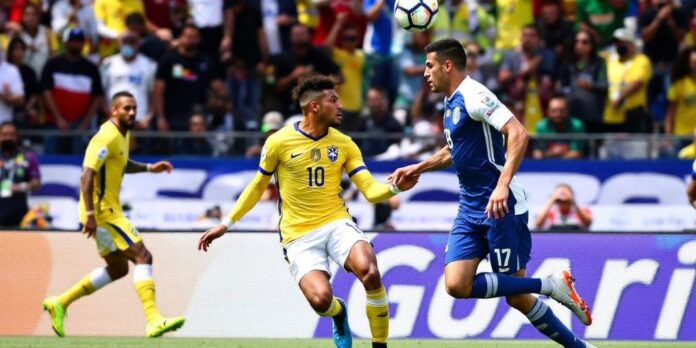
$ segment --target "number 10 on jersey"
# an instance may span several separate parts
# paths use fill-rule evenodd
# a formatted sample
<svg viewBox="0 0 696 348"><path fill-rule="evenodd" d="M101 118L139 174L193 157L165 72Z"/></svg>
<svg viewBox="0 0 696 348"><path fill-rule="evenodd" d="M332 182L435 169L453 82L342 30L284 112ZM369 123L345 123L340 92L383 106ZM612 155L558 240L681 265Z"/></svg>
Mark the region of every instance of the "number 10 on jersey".
<svg viewBox="0 0 696 348"><path fill-rule="evenodd" d="M319 166L315 168L309 167L307 168L308 176L308 186L310 187L317 186L315 187L320 187L324 185L324 168L320 166Z"/></svg>

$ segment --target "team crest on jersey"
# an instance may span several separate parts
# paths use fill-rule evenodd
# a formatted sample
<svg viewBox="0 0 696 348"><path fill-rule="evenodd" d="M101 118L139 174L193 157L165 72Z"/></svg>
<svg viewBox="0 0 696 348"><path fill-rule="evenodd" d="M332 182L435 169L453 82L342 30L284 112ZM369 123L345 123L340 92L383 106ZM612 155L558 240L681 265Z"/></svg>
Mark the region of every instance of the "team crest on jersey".
<svg viewBox="0 0 696 348"><path fill-rule="evenodd" d="M104 147L100 149L97 155L99 161L104 161L104 160L107 156L108 152L107 148Z"/></svg>
<svg viewBox="0 0 696 348"><path fill-rule="evenodd" d="M327 149L327 154L328 158L332 163L336 161L338 158L338 148L334 146L329 146Z"/></svg>
<svg viewBox="0 0 696 348"><path fill-rule="evenodd" d="M447 109L445 113L445 118L450 117L451 115L451 110L449 109Z"/></svg>
<svg viewBox="0 0 696 348"><path fill-rule="evenodd" d="M482 103L488 107L488 108L492 108L495 104L495 102L490 96L486 95L482 98Z"/></svg>
<svg viewBox="0 0 696 348"><path fill-rule="evenodd" d="M321 158L321 153L320 149L312 149L311 153L311 157L313 161L318 162Z"/></svg>
<svg viewBox="0 0 696 348"><path fill-rule="evenodd" d="M455 125L459 122L460 118L460 108L456 106L453 112L453 122Z"/></svg>

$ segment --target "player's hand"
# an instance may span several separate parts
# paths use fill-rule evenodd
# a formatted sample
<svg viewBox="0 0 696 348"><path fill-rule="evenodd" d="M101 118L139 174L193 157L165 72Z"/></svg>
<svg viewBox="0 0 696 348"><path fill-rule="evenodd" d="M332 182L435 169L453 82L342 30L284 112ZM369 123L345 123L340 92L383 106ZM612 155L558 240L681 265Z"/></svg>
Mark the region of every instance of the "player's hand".
<svg viewBox="0 0 696 348"><path fill-rule="evenodd" d="M205 252L207 252L210 245L214 240L220 237L225 234L227 227L222 224L215 227L209 229L205 231L199 240L198 246L198 250L202 250Z"/></svg>
<svg viewBox="0 0 696 348"><path fill-rule="evenodd" d="M416 182L417 182L419 175L420 177L420 172L417 165L413 164L408 166L399 168L388 176L387 180L391 183L395 184L401 189L402 182L407 178L411 178L411 179L415 178ZM411 187L413 187L414 183Z"/></svg>
<svg viewBox="0 0 696 348"><path fill-rule="evenodd" d="M418 183L419 179L419 174L418 174L414 176L408 176L402 177L401 181L397 185L395 182L395 184L401 192L402 191L406 191L412 188Z"/></svg>
<svg viewBox="0 0 696 348"><path fill-rule="evenodd" d="M489 201L486 208L486 212L488 219L492 218L499 219L504 217L509 211L507 204L509 193L509 186L499 186L498 184L492 193Z"/></svg>
<svg viewBox="0 0 696 348"><path fill-rule="evenodd" d="M173 165L170 162L166 161L160 161L150 165L150 172L155 173L160 173L166 171L167 173L171 173L173 169Z"/></svg>
<svg viewBox="0 0 696 348"><path fill-rule="evenodd" d="M92 215L88 215L84 225L83 227L83 231L82 232L87 235L87 238L93 237L96 232L97 223L96 222L96 218Z"/></svg>

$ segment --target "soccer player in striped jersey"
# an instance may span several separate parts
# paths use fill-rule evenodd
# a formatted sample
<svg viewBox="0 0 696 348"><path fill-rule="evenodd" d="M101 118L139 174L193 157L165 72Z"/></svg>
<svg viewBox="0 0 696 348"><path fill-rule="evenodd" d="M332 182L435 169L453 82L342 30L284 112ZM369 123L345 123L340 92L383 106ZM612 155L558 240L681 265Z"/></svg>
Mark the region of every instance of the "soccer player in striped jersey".
<svg viewBox="0 0 696 348"><path fill-rule="evenodd" d="M583 324L591 325L590 309L575 291L570 271L564 270L544 279L526 278L526 265L530 258L531 248L531 235L527 226L528 216L525 192L514 175L522 162L528 139L525 129L509 110L484 86L466 75L466 55L462 44L453 39L442 39L426 46L426 68L424 75L432 91L445 93L444 133L447 145L431 157L419 163L397 169L389 178L398 184L403 178L411 181L424 172L453 166L459 178L460 188L459 208L445 250L445 283L448 294L456 298L477 298L506 297L508 304L527 316L533 325L542 333L565 347L593 347L574 335L553 313L549 307L530 293L548 295L573 311ZM488 255L494 272L476 274L479 262Z"/></svg>
<svg viewBox="0 0 696 348"><path fill-rule="evenodd" d="M389 311L386 291L382 283L374 251L369 241L354 223L340 195L342 175L345 171L369 202L380 202L412 187L418 179L404 179L400 185L380 183L375 180L364 164L360 150L351 138L331 127L341 123L342 107L332 78L316 75L303 80L294 91L304 115L302 120L281 129L267 139L263 148L257 174L243 192L222 224L204 232L199 241L198 249L206 251L212 242L223 235L233 224L241 219L258 201L274 174L279 191L278 205L280 214L279 230L281 241L290 271L310 305L321 316L333 318L333 338L337 347L351 347L352 341L345 304L333 295L330 283L329 258L361 280L367 293L366 311L372 335L372 347L386 347L389 324Z"/></svg>
<svg viewBox="0 0 696 348"><path fill-rule="evenodd" d="M145 246L138 231L123 214L119 196L124 173L152 172L156 173L171 172L172 166L168 161L162 161L152 164L139 163L129 159L130 130L134 128L137 106L134 97L131 93L123 91L115 94L111 100L111 117L90 140L84 157L79 208L80 223L84 226L83 231L88 237L94 237L100 256L105 260L106 266L97 268L85 276L73 286L60 295L50 297L44 300L43 307L50 315L53 329L58 336L63 337L65 312L70 304L81 297L93 293L114 280L124 277L128 272L128 260L134 263L134 284L146 316L146 336L156 337L179 328L184 324L185 319L181 317L168 318L161 315L155 305L155 286L152 277L152 256Z"/></svg>

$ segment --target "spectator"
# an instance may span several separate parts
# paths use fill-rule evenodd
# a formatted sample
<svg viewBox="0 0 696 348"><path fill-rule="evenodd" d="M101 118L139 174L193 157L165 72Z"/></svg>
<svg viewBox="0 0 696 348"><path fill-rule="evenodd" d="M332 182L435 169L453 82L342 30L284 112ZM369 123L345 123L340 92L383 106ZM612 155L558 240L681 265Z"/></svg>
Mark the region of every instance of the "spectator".
<svg viewBox="0 0 696 348"><path fill-rule="evenodd" d="M147 30L145 17L139 13L130 13L125 20L126 26L128 31L136 34L139 38L139 52L157 63L163 55L167 52L170 42L162 40L158 37L147 32Z"/></svg>
<svg viewBox="0 0 696 348"><path fill-rule="evenodd" d="M23 11L21 24L22 30L19 35L28 47L28 54L25 55L24 62L33 69L37 76L41 75L44 66L50 57L54 57L57 47L57 40L50 29L40 24L39 19L41 15L41 9L36 5L32 3L27 3Z"/></svg>
<svg viewBox="0 0 696 348"><path fill-rule="evenodd" d="M614 45L617 52L610 55L607 61L608 85L608 99L606 103L604 114L604 121L607 131L616 131L636 133L646 133L652 131L652 119L647 108L647 87L652 75L652 66L648 57L637 50L636 45L636 37L628 29L620 28L614 32Z"/></svg>
<svg viewBox="0 0 696 348"><path fill-rule="evenodd" d="M82 52L85 40L84 32L79 28L73 28L65 32L65 53L49 60L41 76L41 88L47 113L46 128L64 130L75 129L83 131L89 128L103 97L103 90L100 75L97 66L82 56ZM57 140L48 136L44 145L48 152L55 151L62 154L70 154L83 150L83 139L75 137L72 142L63 137Z"/></svg>
<svg viewBox="0 0 696 348"><path fill-rule="evenodd" d="M650 0L648 6L641 13L639 19L639 25L642 39L644 44L643 49L644 53L649 57L654 67L666 75L672 62L676 60L679 50L679 44L684 38L689 27L688 17L682 12L680 8L672 4L672 0Z"/></svg>
<svg viewBox="0 0 696 348"><path fill-rule="evenodd" d="M356 41L362 43L365 33L367 22L362 10L362 0L336 0L332 1L314 1L319 14L319 21L312 38L312 45L317 46L331 46L325 41L334 27L339 16L343 17L344 23L350 23L355 26L358 37ZM343 47L342 36L334 37L336 46Z"/></svg>
<svg viewBox="0 0 696 348"><path fill-rule="evenodd" d="M57 0L54 4L51 11L51 27L54 33L62 38L64 31L73 27L81 27L85 33L88 43L90 55L94 54L96 59L98 58L99 38L97 27L97 23L92 3L84 0ZM92 61L96 63L97 59Z"/></svg>
<svg viewBox="0 0 696 348"><path fill-rule="evenodd" d="M545 49L541 44L537 29L532 25L526 25L522 31L521 49L511 52L502 62L498 76L499 85L506 93L506 102L515 115L523 123L530 134L534 134L536 124L543 116L543 106L552 93L554 76L555 64L553 53Z"/></svg>
<svg viewBox="0 0 696 348"><path fill-rule="evenodd" d="M395 119L390 110L386 94L383 90L372 86L367 93L367 103L369 110L369 114L360 131L374 133L361 141L361 147L362 153L366 156L375 156L386 152L391 145L399 142L399 139L395 137L382 137L389 134L396 135L403 132L403 126Z"/></svg>
<svg viewBox="0 0 696 348"><path fill-rule="evenodd" d="M559 88L568 98L569 113L583 121L586 131L592 133L603 132L602 117L607 97L607 91L608 87L606 65L604 59L598 56L596 39L587 30L580 30L575 36L573 47L568 57L561 67L559 75Z"/></svg>
<svg viewBox="0 0 696 348"><path fill-rule="evenodd" d="M27 197L29 193L37 192L41 187L39 165L37 158L31 151L20 146L17 130L14 124L10 122L0 123L0 162L3 166L0 166L0 226L9 227L17 227L28 210Z"/></svg>
<svg viewBox="0 0 696 348"><path fill-rule="evenodd" d="M498 15L497 22L497 34L495 48L502 51L510 51L515 49L521 45L520 39L526 26L530 25L534 22L533 13L533 0L494 0Z"/></svg>
<svg viewBox="0 0 696 348"><path fill-rule="evenodd" d="M247 4L243 1L236 1L232 9L234 13L234 37L231 50L232 54L231 73L228 79L235 118L235 130L242 131L253 131L259 129L259 119L261 95L261 79L264 74L269 57L267 40L263 28L263 21L261 12L257 7Z"/></svg>
<svg viewBox="0 0 696 348"><path fill-rule="evenodd" d="M27 49L26 43L20 37L15 37L10 42L8 46L7 58L7 62L18 68L20 74L23 87L24 99L24 103L14 108L15 120L21 127L28 128L36 128L39 123L39 113L40 107L39 103L40 97L40 90L36 74L29 66L23 63L23 59ZM9 77L9 74L0 74L2 76ZM0 56L0 61L3 59Z"/></svg>
<svg viewBox="0 0 696 348"><path fill-rule="evenodd" d="M144 0L144 15L149 24L148 29L163 41L168 42L172 41L172 33L171 29L173 25L171 17L171 9L175 7L181 7L186 5L186 0Z"/></svg>
<svg viewBox="0 0 696 348"><path fill-rule="evenodd" d="M278 54L282 52L290 49L290 30L292 26L297 23L297 6L294 0L261 0L261 8L263 16L263 27L267 38L270 55Z"/></svg>
<svg viewBox="0 0 696 348"><path fill-rule="evenodd" d="M466 70L468 75L475 80L480 82L492 90L496 90L498 86L497 76L493 70L480 64L480 60L483 55L481 48L476 42L469 42L464 45L465 47L467 58Z"/></svg>
<svg viewBox="0 0 696 348"><path fill-rule="evenodd" d="M396 229L391 219L392 212L399 209L400 204L400 200L397 196L393 196L386 201L374 204L374 224L371 230L378 231L393 231Z"/></svg>
<svg viewBox="0 0 696 348"><path fill-rule="evenodd" d="M577 0L576 5L576 16L579 29L587 30L593 34L600 44L601 48L607 47L612 43L613 33L619 28L623 26L624 20L628 7L628 0Z"/></svg>
<svg viewBox="0 0 696 348"><path fill-rule="evenodd" d="M390 106L396 99L400 74L394 61L392 49L394 34L395 20L393 17L394 0L365 0L363 3L363 9L367 18L368 23L367 28L367 34L364 39L363 48L368 55L367 60L369 69L370 86L376 87L386 91Z"/></svg>
<svg viewBox="0 0 696 348"><path fill-rule="evenodd" d="M345 12L339 14L330 33L326 39L325 45L331 50L333 61L340 67L344 82L337 86L337 91L340 96L343 109L343 118L341 124L341 129L347 132L352 132L357 130L360 126L360 115L363 105L363 91L365 60L365 53L359 48L359 34L356 26L349 21L349 15ZM337 44L339 35L341 38L341 45Z"/></svg>
<svg viewBox="0 0 696 348"><path fill-rule="evenodd" d="M9 122L14 121L14 109L17 107L22 107L24 104L24 88L21 75L19 69L14 65L5 60L3 49L3 47L0 47L0 123Z"/></svg>
<svg viewBox="0 0 696 348"><path fill-rule="evenodd" d="M207 92L210 87L212 93L222 96L227 96L226 88L223 83L217 66L206 56L198 51L200 39L199 31L194 25L186 25L179 39L179 44L177 48L166 53L158 64L154 88L153 110L157 119L157 130L187 130L189 122L189 117L193 112L195 106L204 106L208 98Z"/></svg>
<svg viewBox="0 0 696 348"><path fill-rule="evenodd" d="M551 99L548 106L548 116L537 123L536 130L537 135L568 134L581 134L585 133L582 121L574 117L570 117L568 111L568 105L564 96L558 96ZM538 159L552 158L575 159L582 158L584 154L584 141L576 139L574 140L551 139L543 138L546 140L537 140L533 152L533 158Z"/></svg>
<svg viewBox="0 0 696 348"><path fill-rule="evenodd" d="M263 123L260 130L264 133L264 137L263 142L270 136L283 127L283 119L282 114L276 111L272 111L265 114L263 118ZM263 147L263 143L261 144L255 144L249 147L246 152L245 157L250 158L255 158L260 156Z"/></svg>
<svg viewBox="0 0 696 348"><path fill-rule="evenodd" d="M156 63L143 55L138 53L139 41L137 34L127 31L120 37L120 53L106 58L101 66L101 74L106 95L107 95L107 100L111 100L112 96L121 91L130 91L134 96L138 106L136 116L136 127L140 129L149 129L151 124L152 116L151 104L155 70L156 70Z"/></svg>
<svg viewBox="0 0 696 348"><path fill-rule="evenodd" d="M423 76L425 69L425 59L426 61L425 47L429 42L429 34L426 32L413 33L411 42L397 57L397 63L400 69L401 75L397 97L395 105L395 109L409 109L413 103L423 84Z"/></svg>
<svg viewBox="0 0 696 348"><path fill-rule="evenodd" d="M105 57L113 55L118 52L118 39L126 29L126 17L132 13L137 13L144 16L144 8L142 0L95 0L93 5L96 19L98 32L101 39L99 52L101 57Z"/></svg>
<svg viewBox="0 0 696 348"><path fill-rule="evenodd" d="M20 223L19 227L23 229L48 229L52 227L51 223L53 219L49 212L49 206L47 202L43 202L32 208L25 214Z"/></svg>
<svg viewBox="0 0 696 348"><path fill-rule="evenodd" d="M296 8L298 24L305 26L310 29L310 32L313 32L316 28L319 22L319 14L317 9L315 5L316 0L296 0Z"/></svg>
<svg viewBox="0 0 696 348"><path fill-rule="evenodd" d="M206 110L207 111L206 122L209 130L217 132L214 138L209 139L213 147L213 155L217 156L229 154L234 144L246 144L242 141L235 142L235 137L229 132L233 130L234 117L231 112L232 104L229 98L224 95L219 95L215 93L209 94ZM247 147L233 153L235 154L243 154Z"/></svg>
<svg viewBox="0 0 696 348"><path fill-rule="evenodd" d="M222 212L219 206L217 205L211 208L206 210L204 215L198 218L193 227L193 228L198 229L204 229L216 226L221 223L222 217Z"/></svg>
<svg viewBox="0 0 696 348"><path fill-rule="evenodd" d="M678 158L681 159L691 160L696 159L696 129L694 129L693 136L693 141L688 145L687 145L680 150L678 154Z"/></svg>
<svg viewBox="0 0 696 348"><path fill-rule="evenodd" d="M592 215L590 209L577 204L572 188L567 184L559 184L552 194L544 207L537 217L535 223L536 229L553 229L588 230L592 222Z"/></svg>
<svg viewBox="0 0 696 348"><path fill-rule="evenodd" d="M232 47L233 39L233 28L235 20L235 15L232 9L233 5L241 3L246 0L187 0L194 25L199 28L200 36L199 51L208 57L214 64L218 65L221 61L221 55L229 54Z"/></svg>
<svg viewBox="0 0 696 348"><path fill-rule="evenodd" d="M680 53L672 69L672 82L668 94L668 107L665 119L665 133L669 135L686 136L691 135L696 129L696 47L688 47Z"/></svg>
<svg viewBox="0 0 696 348"><path fill-rule="evenodd" d="M541 18L538 18L535 23L541 38L548 50L553 51L557 58L561 58L565 52L566 47L569 47L572 42L574 34L573 24L562 17L562 5L561 0L547 0L543 2L541 13Z"/></svg>
<svg viewBox="0 0 696 348"><path fill-rule="evenodd" d="M190 136L186 136L175 140L175 154L180 155L207 156L211 156L213 152L213 148L205 135L207 131L207 127L204 116L200 113L195 113L190 116L188 130Z"/></svg>
<svg viewBox="0 0 696 348"><path fill-rule="evenodd" d="M461 42L474 42L488 50L492 51L496 36L496 25L495 18L490 14L486 10L478 1L451 0L449 5L441 4L438 10L438 15L435 22L432 27L431 38L433 42L446 38L453 38Z"/></svg>
<svg viewBox="0 0 696 348"><path fill-rule="evenodd" d="M325 52L317 48L311 46L310 39L311 38L309 29L303 25L297 24L292 27L291 38L292 49L279 55L271 57L271 65L267 70L268 78L274 81L275 93L270 97L278 99L268 104L277 104L277 110L286 115L300 113L299 107L298 103L292 100L291 95L292 90L299 80L312 73L318 73L324 75L329 75L340 76L340 69Z"/></svg>

